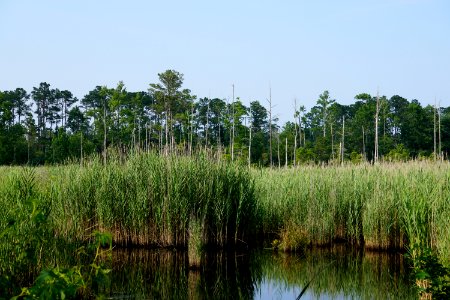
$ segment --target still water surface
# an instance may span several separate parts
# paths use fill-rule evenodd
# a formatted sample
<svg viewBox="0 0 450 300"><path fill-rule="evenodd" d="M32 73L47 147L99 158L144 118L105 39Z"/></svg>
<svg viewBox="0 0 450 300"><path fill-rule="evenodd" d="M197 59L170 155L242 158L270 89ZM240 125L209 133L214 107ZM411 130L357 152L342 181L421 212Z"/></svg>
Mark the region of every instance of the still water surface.
<svg viewBox="0 0 450 300"><path fill-rule="evenodd" d="M295 254L277 253L269 250L244 253L215 253L204 256L199 267L189 267L187 252L160 250L115 250L113 256L113 268L111 284L106 292L112 299L296 299L306 284L310 283L301 299L417 299L417 295L409 278L408 266L402 255L371 252L359 252L336 248L309 250L303 254Z"/></svg>

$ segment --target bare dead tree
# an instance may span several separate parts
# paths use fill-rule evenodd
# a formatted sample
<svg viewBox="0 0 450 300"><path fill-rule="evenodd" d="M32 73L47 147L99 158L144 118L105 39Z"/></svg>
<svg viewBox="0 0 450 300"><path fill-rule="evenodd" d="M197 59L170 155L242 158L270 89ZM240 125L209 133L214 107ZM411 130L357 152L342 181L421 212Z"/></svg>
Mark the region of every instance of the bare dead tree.
<svg viewBox="0 0 450 300"><path fill-rule="evenodd" d="M138 121L138 149L141 150L141 119L139 116Z"/></svg>
<svg viewBox="0 0 450 300"><path fill-rule="evenodd" d="M104 165L106 165L107 160L106 137L107 133L106 124L106 95L103 100L104 108L103 113L103 117L104 135L103 148L104 152L103 155L104 161Z"/></svg>
<svg viewBox="0 0 450 300"><path fill-rule="evenodd" d="M287 168L288 164L288 140L286 136L285 141L285 168Z"/></svg>
<svg viewBox="0 0 450 300"><path fill-rule="evenodd" d="M437 136L436 123L436 99L435 97L435 102L433 112L433 116L434 128L433 132L434 136L434 160L438 159L437 158L437 148L436 150L437 139L436 134Z"/></svg>
<svg viewBox="0 0 450 300"><path fill-rule="evenodd" d="M365 133L364 126L362 126L362 139L363 137L362 142L362 154L365 161L366 158L365 143Z"/></svg>
<svg viewBox="0 0 450 300"><path fill-rule="evenodd" d="M193 123L194 117L194 105L192 102L191 107L190 124L190 132L189 149L189 155L192 155L193 139L193 127L194 121Z"/></svg>
<svg viewBox="0 0 450 300"><path fill-rule="evenodd" d="M344 160L345 144L345 118L343 115L342 120L342 133L341 150L341 162L342 166L344 164Z"/></svg>
<svg viewBox="0 0 450 300"><path fill-rule="evenodd" d="M441 147L441 113L440 100L438 103L438 112L437 110L438 116L438 145L439 157L442 161L443 159L443 157Z"/></svg>
<svg viewBox="0 0 450 300"><path fill-rule="evenodd" d="M270 161L270 165L271 169L273 167L272 148L272 107L273 109L272 102L271 91L271 87L269 87L269 99L267 100L269 104L269 151Z"/></svg>
<svg viewBox="0 0 450 300"><path fill-rule="evenodd" d="M233 162L234 160L234 146L235 128L235 114L234 110L235 94L234 95L235 90L234 83L232 86L232 98L233 96L232 103L232 126L231 143L231 156Z"/></svg>
<svg viewBox="0 0 450 300"><path fill-rule="evenodd" d="M294 100L294 121L295 133L294 142L293 159L293 165L295 168L296 164L296 158L297 140L298 132L297 128L296 115L298 113L297 110L297 106L296 97Z"/></svg>
<svg viewBox="0 0 450 300"><path fill-rule="evenodd" d="M145 152L148 152L148 121L145 126Z"/></svg>
<svg viewBox="0 0 450 300"><path fill-rule="evenodd" d="M280 138L279 129L277 129L277 151L278 165L279 170L281 167L280 152Z"/></svg>
<svg viewBox="0 0 450 300"><path fill-rule="evenodd" d="M249 119L249 138L248 155L248 162L249 168L251 165L251 153L252 135L252 127L253 123L251 117L251 108L250 106Z"/></svg>
<svg viewBox="0 0 450 300"><path fill-rule="evenodd" d="M206 119L205 137L206 141L205 142L205 150L207 150L208 146L208 139L209 123L210 106L210 98L208 98L207 108Z"/></svg>
<svg viewBox="0 0 450 300"><path fill-rule="evenodd" d="M333 127L333 123L330 122L330 128L331 140L331 144L332 158L334 161L335 156L334 158L334 142Z"/></svg>
<svg viewBox="0 0 450 300"><path fill-rule="evenodd" d="M379 156L378 149L378 128L379 110L379 92L377 89L376 106L375 125L375 147L374 162L377 163L378 161L378 154Z"/></svg>

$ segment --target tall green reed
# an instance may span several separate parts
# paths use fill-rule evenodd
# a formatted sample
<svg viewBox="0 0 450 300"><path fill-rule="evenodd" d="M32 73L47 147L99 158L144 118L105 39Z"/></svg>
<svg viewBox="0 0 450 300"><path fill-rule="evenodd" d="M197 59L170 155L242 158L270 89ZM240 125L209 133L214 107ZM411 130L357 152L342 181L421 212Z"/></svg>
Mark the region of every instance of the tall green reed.
<svg viewBox="0 0 450 300"><path fill-rule="evenodd" d="M260 206L262 227L265 233L274 233L286 238L283 245L287 249L295 248L297 243L289 240L293 235L288 232L294 230L304 237L303 241L315 244L331 244L339 239L373 248L390 249L395 248L399 249L419 243L433 247L444 257L448 253L450 246L448 219L450 212L449 198L450 192L450 167L449 163L410 162L401 164L363 165L351 165L340 167L330 167L308 166L289 169L273 170L269 169L252 171L256 184L258 202Z"/></svg>
<svg viewBox="0 0 450 300"><path fill-rule="evenodd" d="M308 166L286 169L250 169L229 163L211 160L202 156L192 157L174 156L162 157L153 153L129 155L125 160L118 155L111 155L107 165L103 165L101 158L95 157L85 161L82 167L78 164L36 168L34 174L34 196L48 212L54 238L70 242L90 240L93 230L110 231L116 244L187 247L201 248L206 246L225 247L254 242L261 239L260 233L271 239L281 239L281 248L295 250L309 243L326 244L342 241L383 249L404 248L418 243L434 248L444 260L450 256L450 230L448 225L450 185L450 165L446 163L418 162L375 165L349 165L341 167ZM0 176L1 225L5 227L10 214L23 212L20 203L22 197L18 187L20 168L3 168L4 172Z"/></svg>
<svg viewBox="0 0 450 300"><path fill-rule="evenodd" d="M94 228L113 232L113 239L117 244L187 247L190 236L190 223L199 223L202 245L219 247L232 246L238 242L251 239L255 230L256 200L254 196L254 184L246 168L235 165L213 162L203 157L192 158L175 156L163 157L151 153L147 154L132 155L124 162L119 159L110 159L107 165L103 165L99 159L93 159L84 167L74 165L52 168L50 173L55 174L44 193L53 200L52 218L59 235L69 240L84 240Z"/></svg>

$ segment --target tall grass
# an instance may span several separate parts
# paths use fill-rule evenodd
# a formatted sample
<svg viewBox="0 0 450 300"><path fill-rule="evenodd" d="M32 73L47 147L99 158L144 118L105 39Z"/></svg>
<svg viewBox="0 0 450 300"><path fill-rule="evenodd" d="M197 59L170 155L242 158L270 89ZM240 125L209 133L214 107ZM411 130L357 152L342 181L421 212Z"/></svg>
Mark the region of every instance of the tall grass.
<svg viewBox="0 0 450 300"><path fill-rule="evenodd" d="M330 244L338 240L344 240L352 243L363 244L367 247L383 249L402 248L418 244L424 247L431 247L437 250L443 259L450 257L450 163L409 162L396 164L368 165L350 165L342 167L323 167L311 166L278 170L265 169L251 171L255 179L258 202L262 211L261 220L264 232L268 234L273 233L282 239L282 246L287 249L294 249L299 246L298 241L316 244Z"/></svg>
<svg viewBox="0 0 450 300"><path fill-rule="evenodd" d="M18 287L23 284L28 283L39 271L46 257L52 257L52 245L54 241L48 221L51 204L48 200L41 197L36 188L37 184L34 170L30 169L9 169L6 175L1 176L0 185L0 295L11 295L19 291Z"/></svg>
<svg viewBox="0 0 450 300"><path fill-rule="evenodd" d="M416 245L434 248L446 264L450 259L450 163L415 162L375 165L351 165L340 167L327 167L309 166L286 169L250 169L229 163L213 161L203 157L192 158L176 156L162 157L151 153L130 156L125 160L113 156L105 166L99 158L87 159L83 168L76 164L36 168L31 181L33 203L38 203L47 214L51 235L68 243L88 240L95 229L112 232L114 242L125 246L188 247L199 249L206 246L225 247L254 242L263 238L282 241L278 246L288 250L295 250L307 244L331 244L341 240L378 249L399 249ZM1 167L0 176L0 232L9 225L7 221L18 216L25 221L32 209L24 205L23 188L28 184L22 168ZM22 222L19 229L26 237L28 222Z"/></svg>
<svg viewBox="0 0 450 300"><path fill-rule="evenodd" d="M39 168L36 172L36 194L50 204L50 218L54 231L54 235L69 241L85 241L95 229L112 232L115 243L126 245L141 245L187 247L190 234L201 234L197 238L203 246L227 247L249 239L254 234L256 201L254 197L254 184L246 168L211 161L205 158L161 157L154 154L131 155L124 163L118 158L112 158L105 167L99 159L91 159L83 168L76 164L54 167ZM16 205L13 201L9 201L7 195L17 193L15 181L20 170L14 168L4 176L0 185L0 200L4 208L13 210ZM192 230L195 226L201 229Z"/></svg>

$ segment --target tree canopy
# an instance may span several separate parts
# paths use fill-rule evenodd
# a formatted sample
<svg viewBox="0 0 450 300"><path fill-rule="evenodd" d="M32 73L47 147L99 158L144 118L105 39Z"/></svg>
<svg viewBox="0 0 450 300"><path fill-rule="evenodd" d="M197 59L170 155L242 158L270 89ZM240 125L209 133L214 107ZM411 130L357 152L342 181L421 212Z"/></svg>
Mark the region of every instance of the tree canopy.
<svg viewBox="0 0 450 300"><path fill-rule="evenodd" d="M184 75L174 70L168 70L158 74L159 82L149 84L148 90L129 92L123 82L119 82L116 87L96 86L79 100L68 90L53 88L48 82L42 82L29 93L20 87L9 91L0 91L0 164L31 164L58 163L93 153L103 153L107 147L116 147L122 151L157 151L164 155L170 152L191 154L205 149L229 159L266 167L272 160L274 165L292 165L305 162L328 163L341 159L351 161L374 161L375 137L378 133L378 148L380 158L386 160L402 160L418 158L446 158L450 147L450 107L422 106L417 99L408 100L398 95L375 97L367 93L357 94L352 104L344 105L333 99L327 89L319 95L315 105L308 112L302 104L294 109L291 121L278 125L276 119L269 120L269 109L256 100L250 99L248 108L239 97L230 102L223 99L206 97L197 99L184 85ZM272 144L269 136L272 131Z"/></svg>

